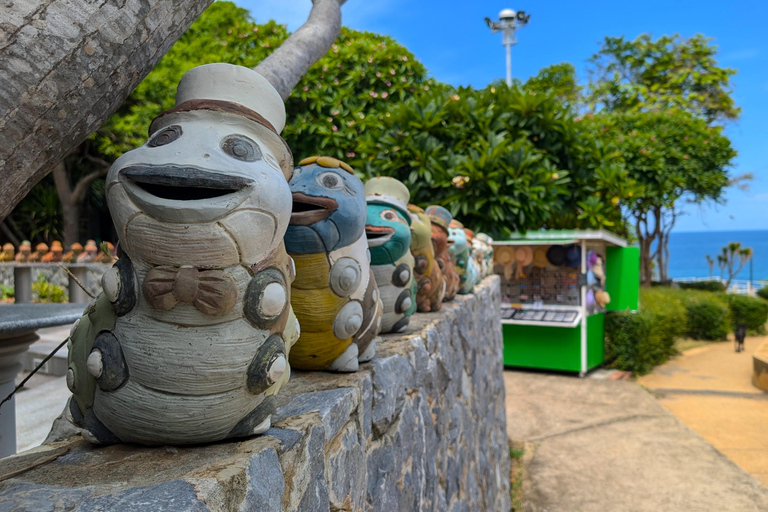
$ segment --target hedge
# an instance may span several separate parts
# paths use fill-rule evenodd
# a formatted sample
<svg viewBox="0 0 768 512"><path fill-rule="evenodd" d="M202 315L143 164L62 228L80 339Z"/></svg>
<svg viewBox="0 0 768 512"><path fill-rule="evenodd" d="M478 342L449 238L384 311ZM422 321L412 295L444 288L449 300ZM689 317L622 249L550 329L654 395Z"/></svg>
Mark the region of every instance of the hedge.
<svg viewBox="0 0 768 512"><path fill-rule="evenodd" d="M722 298L726 301L730 308L732 323L731 325L734 330L740 324L745 324L748 330L763 333L765 330L765 325L768 320L768 302L758 298L734 294L722 294Z"/></svg>
<svg viewBox="0 0 768 512"><path fill-rule="evenodd" d="M714 341L725 340L731 329L731 311L727 302L721 295L708 292L694 291L687 291L683 298L687 313L687 324L686 335L693 339Z"/></svg>
<svg viewBox="0 0 768 512"><path fill-rule="evenodd" d="M758 290L757 291L757 295L761 298L767 300L768 300L768 286L764 287L763 287Z"/></svg>
<svg viewBox="0 0 768 512"><path fill-rule="evenodd" d="M718 281L698 281L694 282L676 282L680 289L690 289L707 291L714 292L725 292L725 286L722 282Z"/></svg>

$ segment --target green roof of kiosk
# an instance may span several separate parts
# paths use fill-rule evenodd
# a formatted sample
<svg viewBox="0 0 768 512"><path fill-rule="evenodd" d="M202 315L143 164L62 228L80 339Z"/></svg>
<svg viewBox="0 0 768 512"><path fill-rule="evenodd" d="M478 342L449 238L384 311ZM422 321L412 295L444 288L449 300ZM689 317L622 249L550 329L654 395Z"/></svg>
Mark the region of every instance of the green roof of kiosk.
<svg viewBox="0 0 768 512"><path fill-rule="evenodd" d="M493 245L538 245L567 244L585 241L589 243L610 246L626 247L629 243L624 239L608 231L602 230L551 230L529 231L524 234L518 233L513 233L508 240L500 241L494 240Z"/></svg>

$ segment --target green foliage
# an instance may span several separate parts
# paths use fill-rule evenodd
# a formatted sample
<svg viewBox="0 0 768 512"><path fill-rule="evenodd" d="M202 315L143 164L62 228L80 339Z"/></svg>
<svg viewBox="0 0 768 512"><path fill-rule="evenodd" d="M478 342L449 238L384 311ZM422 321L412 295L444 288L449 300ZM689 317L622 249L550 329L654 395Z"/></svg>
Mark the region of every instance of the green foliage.
<svg viewBox="0 0 768 512"><path fill-rule="evenodd" d="M614 368L640 375L650 372L654 366L661 364L674 354L674 344L675 338L678 334L677 324L681 321L680 314L684 317L685 311L677 310L673 312L664 312L640 311L636 313L628 311L611 311L606 314L605 330L606 338L606 359Z"/></svg>
<svg viewBox="0 0 768 512"><path fill-rule="evenodd" d="M355 158L356 140L364 130L362 121L368 116L378 119L391 103L403 101L417 90L430 89L426 70L409 51L389 37L343 28L340 36L327 55L309 69L286 102L287 123L283 133L297 160L317 153L348 160ZM247 11L230 2L216 1L196 20L95 136L99 152L110 160L145 142L147 129L153 118L174 105L176 87L182 76L193 67L208 63L221 62L253 67L264 59L288 37L285 27L272 21L256 25Z"/></svg>
<svg viewBox="0 0 768 512"><path fill-rule="evenodd" d="M13 287L8 286L0 284L0 299L9 299L14 298L15 294L15 291Z"/></svg>
<svg viewBox="0 0 768 512"><path fill-rule="evenodd" d="M65 302L68 300L63 287L51 283L46 280L44 275L41 272L34 283L32 283L32 290L35 297L35 302L44 303L60 303Z"/></svg>
<svg viewBox="0 0 768 512"><path fill-rule="evenodd" d="M650 34L644 34L632 41L626 40L622 37L606 37L601 50L590 59L593 66L590 72L589 100L594 106L613 112L637 112L646 110L663 111L670 109L686 110L708 122L719 120L737 118L740 112L731 96L730 79L737 71L733 69L719 67L716 60L717 47L711 44L711 40L700 34L685 40L678 35L663 36L654 41Z"/></svg>
<svg viewBox="0 0 768 512"><path fill-rule="evenodd" d="M768 287L762 287L756 292L759 297L763 299L768 300Z"/></svg>
<svg viewBox="0 0 768 512"><path fill-rule="evenodd" d="M619 232L625 231L617 199L604 201L599 198L622 197L632 184L618 162L619 155L595 140L568 108L563 106L552 93L531 93L521 88L498 85L479 90L468 88L435 87L395 106L380 120L367 124L365 136L359 141L359 160L353 162L369 176L383 175L396 177L410 187L413 202L420 205L442 204L474 229L485 231L494 236L506 236L509 232L546 227L609 227Z"/></svg>
<svg viewBox="0 0 768 512"><path fill-rule="evenodd" d="M541 68L537 75L529 78L522 87L529 92L551 94L555 96L560 102L572 105L578 104L582 99L581 87L577 83L576 71L573 65L569 63L561 63Z"/></svg>
<svg viewBox="0 0 768 512"><path fill-rule="evenodd" d="M14 209L12 216L18 236L30 239L33 243L40 242L50 243L55 239L61 239L63 235L63 223L60 200L51 176L47 176L36 185L19 205Z"/></svg>
<svg viewBox="0 0 768 512"><path fill-rule="evenodd" d="M768 303L758 298L735 294L721 294L721 298L726 301L730 309L732 321L731 325L734 330L738 325L744 324L748 330L763 333L765 332L765 325L768 320Z"/></svg>
<svg viewBox="0 0 768 512"><path fill-rule="evenodd" d="M715 292L725 292L725 287L723 283L719 281L695 281L693 282L680 282L676 284L682 289L689 289L706 291Z"/></svg>
<svg viewBox="0 0 768 512"><path fill-rule="evenodd" d="M718 295L708 292L699 292L690 290L685 292L683 296L687 312L687 336L694 339L703 340L725 340L731 329L731 313L727 303Z"/></svg>

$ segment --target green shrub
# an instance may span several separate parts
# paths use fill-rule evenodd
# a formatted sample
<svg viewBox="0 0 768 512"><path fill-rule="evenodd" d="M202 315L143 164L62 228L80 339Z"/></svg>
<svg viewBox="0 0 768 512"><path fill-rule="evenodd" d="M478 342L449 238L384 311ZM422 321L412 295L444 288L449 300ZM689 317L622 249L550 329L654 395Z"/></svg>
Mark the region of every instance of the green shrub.
<svg viewBox="0 0 768 512"><path fill-rule="evenodd" d="M0 284L0 298L5 299L10 298L14 298L15 292L13 287L7 286Z"/></svg>
<svg viewBox="0 0 768 512"><path fill-rule="evenodd" d="M768 286L764 287L763 287L758 290L757 291L757 295L761 298L767 300L768 300Z"/></svg>
<svg viewBox="0 0 768 512"><path fill-rule="evenodd" d="M725 292L725 286L721 281L711 281L682 282L677 283L680 289L690 289L707 291L714 292Z"/></svg>
<svg viewBox="0 0 768 512"><path fill-rule="evenodd" d="M731 316L729 306L719 295L708 292L692 291L686 291L684 300L687 311L687 336L694 339L705 340L724 340L731 329Z"/></svg>
<svg viewBox="0 0 768 512"><path fill-rule="evenodd" d="M67 302L68 299L66 295L63 287L48 282L42 274L38 274L37 280L32 285L32 290L36 297L36 302L45 303L58 303Z"/></svg>
<svg viewBox="0 0 768 512"><path fill-rule="evenodd" d="M764 332L766 321L768 321L768 303L760 299L743 295L731 294L722 294L723 299L726 301L730 308L732 322L731 326L734 328L740 324L746 325L747 329L751 331Z"/></svg>
<svg viewBox="0 0 768 512"><path fill-rule="evenodd" d="M670 317L647 311L640 311L636 313L625 311L614 311L606 313L606 357L613 367L625 371L630 371L639 375L645 374L652 370L654 366L661 364L674 354L675 329L670 329Z"/></svg>

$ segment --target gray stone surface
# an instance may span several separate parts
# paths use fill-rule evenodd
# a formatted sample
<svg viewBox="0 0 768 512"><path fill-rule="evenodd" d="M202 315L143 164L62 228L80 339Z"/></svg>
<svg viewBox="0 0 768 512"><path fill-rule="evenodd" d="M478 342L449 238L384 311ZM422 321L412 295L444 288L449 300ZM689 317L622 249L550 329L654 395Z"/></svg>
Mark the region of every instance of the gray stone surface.
<svg viewBox="0 0 768 512"><path fill-rule="evenodd" d="M42 304L25 303L21 304L10 304L0 305L0 336L10 336L17 332L31 331L42 328L72 323L82 316L86 304L74 304L66 303L58 304L52 303Z"/></svg>
<svg viewBox="0 0 768 512"><path fill-rule="evenodd" d="M585 379L521 372L504 372L508 401L508 432L510 439L527 442L526 478L523 489L523 510L529 512L630 510L640 512L649 511L755 512L768 510L768 490L677 419L646 391L634 382Z"/></svg>
<svg viewBox="0 0 768 512"><path fill-rule="evenodd" d="M478 286L475 295L460 296L438 313L414 315L407 333L383 336L378 343L378 356L352 375L296 371L279 395L272 428L264 435L250 439L192 447L144 447L124 444L93 449L78 436L0 460L0 475L16 475L0 482L0 510L71 510L78 506L90 510L284 510L289 511L416 510L430 511L509 510L509 454L507 444L498 279L493 276Z"/></svg>

